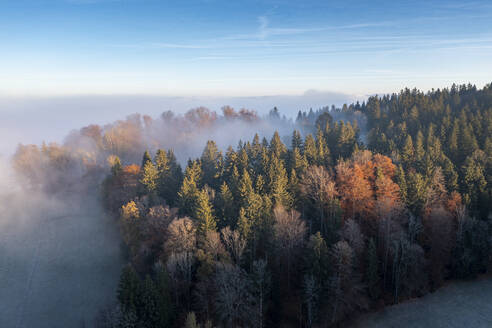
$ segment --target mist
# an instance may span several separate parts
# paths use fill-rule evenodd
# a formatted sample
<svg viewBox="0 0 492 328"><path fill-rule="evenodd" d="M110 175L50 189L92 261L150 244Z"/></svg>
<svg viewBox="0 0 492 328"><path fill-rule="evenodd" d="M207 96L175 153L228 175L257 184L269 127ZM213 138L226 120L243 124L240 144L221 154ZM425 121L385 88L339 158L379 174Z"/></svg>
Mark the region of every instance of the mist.
<svg viewBox="0 0 492 328"><path fill-rule="evenodd" d="M112 218L106 215L96 197L62 190L51 193L29 187L24 178L16 174L12 169L10 163L3 158L0 162L0 260L0 319L2 327L71 327L92 326L93 319L101 308L115 303L116 286L123 261L120 251L120 239L118 230Z"/></svg>
<svg viewBox="0 0 492 328"><path fill-rule="evenodd" d="M61 143L66 135L71 131L90 124L104 125L137 112L155 117L168 110L181 114L192 108L203 106L219 112L222 106L229 105L235 108L249 108L257 111L259 115L264 115L275 106L288 117L295 117L298 110L318 109L329 104L340 105L354 101L356 97L352 95L335 92L308 90L305 94L249 97L190 97L122 95L108 96L97 96L93 95L44 97L28 96L17 97L11 96L0 96L0 155L8 156L14 153L18 143L29 144L39 144L43 141Z"/></svg>
<svg viewBox="0 0 492 328"><path fill-rule="evenodd" d="M99 310L114 304L119 273L125 261L120 248L121 241L116 221L106 213L101 204L100 184L109 172L109 157L118 155L124 164L140 163L144 150L154 153L158 149L172 149L183 167L189 158L199 157L208 140L214 140L221 151L226 152L229 146L235 147L241 142L250 142L256 134L269 140L276 130L288 147L293 129L299 129L302 134L311 133L319 111L306 118L309 124L294 120L298 110L312 108L301 102L311 95L320 109L330 102L322 102L325 95L312 92L300 97L270 97L228 99L230 104L241 100L244 104L236 109L230 106L218 107L225 99L209 99L203 103L218 110L202 107L188 108L203 99L143 97L93 97L42 99L20 99L0 100L2 106L1 152L6 155L0 157L0 274L0 318L9 327L64 327L91 326ZM344 112L333 113L336 119L349 119ZM261 110L244 109L257 103L262 102ZM270 110L279 103L290 110Z"/></svg>

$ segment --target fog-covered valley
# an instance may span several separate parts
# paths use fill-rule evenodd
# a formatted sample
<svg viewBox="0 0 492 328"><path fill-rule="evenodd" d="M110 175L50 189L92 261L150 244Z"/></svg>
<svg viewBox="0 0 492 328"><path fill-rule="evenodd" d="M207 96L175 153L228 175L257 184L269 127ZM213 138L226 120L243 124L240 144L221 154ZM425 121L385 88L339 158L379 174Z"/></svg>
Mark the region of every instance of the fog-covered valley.
<svg viewBox="0 0 492 328"><path fill-rule="evenodd" d="M85 327L92 327L94 318L102 308L114 304L116 287L123 260L121 253L119 233L113 219L105 214L98 198L97 190L92 190L90 194L80 194L74 191L48 194L39 191L22 188L12 171L4 164L1 171L4 175L0 189L0 207L2 212L0 219L0 326L12 328L31 327Z"/></svg>

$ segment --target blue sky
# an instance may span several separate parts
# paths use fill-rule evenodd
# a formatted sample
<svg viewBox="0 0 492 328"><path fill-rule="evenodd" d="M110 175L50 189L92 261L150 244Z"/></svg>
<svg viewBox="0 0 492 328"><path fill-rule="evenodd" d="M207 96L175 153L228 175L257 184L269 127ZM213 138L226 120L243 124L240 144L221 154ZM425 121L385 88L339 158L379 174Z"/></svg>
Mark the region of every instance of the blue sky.
<svg viewBox="0 0 492 328"><path fill-rule="evenodd" d="M216 96L295 95L310 90L330 91L362 96L373 93L394 92L406 86L426 89L448 86L453 83L470 82L481 86L492 81L492 1L291 1L280 0L246 1L198 1L110 0L2 0L0 6L0 95L139 94L188 96Z"/></svg>

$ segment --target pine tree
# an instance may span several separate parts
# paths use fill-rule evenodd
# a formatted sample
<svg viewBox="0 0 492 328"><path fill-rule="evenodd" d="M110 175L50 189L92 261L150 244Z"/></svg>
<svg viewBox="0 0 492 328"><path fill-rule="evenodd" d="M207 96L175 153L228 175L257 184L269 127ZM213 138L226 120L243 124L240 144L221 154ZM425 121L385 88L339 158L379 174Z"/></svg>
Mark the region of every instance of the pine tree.
<svg viewBox="0 0 492 328"><path fill-rule="evenodd" d="M309 165L313 165L316 164L317 160L317 152L315 140L311 134L308 134L305 139L304 150L304 154L306 157L307 161Z"/></svg>
<svg viewBox="0 0 492 328"><path fill-rule="evenodd" d="M217 206L218 214L220 219L218 223L221 228L227 226L234 226L235 223L234 220L236 216L236 211L234 198L231 191L228 186L225 180L221 185L219 194L217 198Z"/></svg>
<svg viewBox="0 0 492 328"><path fill-rule="evenodd" d="M414 161L414 156L415 156L414 152L414 148L412 138L410 135L407 135L401 154L402 160L405 165L405 167L410 167L413 165Z"/></svg>
<svg viewBox="0 0 492 328"><path fill-rule="evenodd" d="M298 130L294 130L291 143L293 144L291 145L292 149L296 149L302 150L302 138L299 131Z"/></svg>
<svg viewBox="0 0 492 328"><path fill-rule="evenodd" d="M170 170L170 165L168 157L165 151L161 149L158 149L154 160L155 164L156 167L159 172L160 177L162 177L168 174Z"/></svg>
<svg viewBox="0 0 492 328"><path fill-rule="evenodd" d="M144 168L147 162L152 161L152 159L149 152L146 150L144 153L142 161L141 167Z"/></svg>
<svg viewBox="0 0 492 328"><path fill-rule="evenodd" d="M318 165L329 166L331 162L330 153L323 134L321 130L322 129L318 129L316 140L317 156L316 154L317 159L317 163Z"/></svg>
<svg viewBox="0 0 492 328"><path fill-rule="evenodd" d="M408 189L405 173L405 172L401 164L398 167L395 178L397 184L398 184L400 192L400 197L403 203L407 203Z"/></svg>
<svg viewBox="0 0 492 328"><path fill-rule="evenodd" d="M174 311L171 299L168 275L166 271L163 267L157 269L155 281L155 288L157 296L157 308L158 310L157 327L166 327L170 326Z"/></svg>
<svg viewBox="0 0 492 328"><path fill-rule="evenodd" d="M151 161L147 161L144 166L143 168L142 175L140 181L143 185L145 189L146 194L152 195L157 191L159 173L158 170Z"/></svg>
<svg viewBox="0 0 492 328"><path fill-rule="evenodd" d="M281 161L276 157L272 155L270 166L270 192L275 205L281 205L289 209L292 204L292 198L288 191L288 179L287 174L282 161Z"/></svg>
<svg viewBox="0 0 492 328"><path fill-rule="evenodd" d="M145 328L153 328L158 326L160 317L159 319L158 297L157 290L153 281L149 275L147 275L141 287L141 293L139 298L140 308L137 312L137 316L139 317L140 325Z"/></svg>
<svg viewBox="0 0 492 328"><path fill-rule="evenodd" d="M218 180L220 173L222 165L222 154L218 149L214 141L208 140L206 146L201 157L201 162L203 174L203 184L206 184L215 189L218 188Z"/></svg>
<svg viewBox="0 0 492 328"><path fill-rule="evenodd" d="M275 156L279 158L283 157L287 150L284 144L283 144L277 131L275 131L270 143L270 152Z"/></svg>
<svg viewBox="0 0 492 328"><path fill-rule="evenodd" d="M423 176L419 173L410 171L408 175L407 184L407 204L409 208L415 215L420 216L424 208L426 196L427 191L426 182Z"/></svg>
<svg viewBox="0 0 492 328"><path fill-rule="evenodd" d="M123 312L132 312L136 313L139 304L140 290L140 281L134 269L129 264L123 268L121 274L117 292L117 297Z"/></svg>
<svg viewBox="0 0 492 328"><path fill-rule="evenodd" d="M115 155L112 162L111 171L113 177L117 176L122 170L122 165L119 157Z"/></svg>
<svg viewBox="0 0 492 328"><path fill-rule="evenodd" d="M178 162L172 150L168 150L167 154L167 158L169 162L169 174L163 175L159 190L161 195L170 205L174 205L177 202L178 192L183 180L183 175L181 167Z"/></svg>
<svg viewBox="0 0 492 328"><path fill-rule="evenodd" d="M189 215L193 214L194 209L195 209L200 192L199 191L199 182L201 179L201 169L198 161L194 161L188 165L185 172L185 176L178 194L179 198L180 209L184 214Z"/></svg>
<svg viewBox="0 0 492 328"><path fill-rule="evenodd" d="M213 214L213 209L211 203L210 205L209 196L206 190L202 190L198 195L194 211L194 217L197 221L197 227L198 225L197 233L202 237L206 236L207 232L212 231L216 231L216 223L215 218Z"/></svg>
<svg viewBox="0 0 492 328"><path fill-rule="evenodd" d="M300 148L294 148L290 153L290 157L289 168L295 170L297 175L299 176L303 174L308 165L307 162L306 157L302 155L300 150L298 149Z"/></svg>
<svg viewBox="0 0 492 328"><path fill-rule="evenodd" d="M294 205L299 203L300 199L300 191L299 180L297 177L296 171L293 168L289 177L288 190L289 194L292 196L293 202Z"/></svg>
<svg viewBox="0 0 492 328"><path fill-rule="evenodd" d="M424 158L425 154L424 143L424 137L421 131L418 131L415 146L415 159L419 167L422 167L423 165Z"/></svg>
<svg viewBox="0 0 492 328"><path fill-rule="evenodd" d="M313 275L319 283L324 284L328 283L329 265L329 254L327 245L320 232L318 232L315 234L310 236L307 246L306 266L309 273Z"/></svg>

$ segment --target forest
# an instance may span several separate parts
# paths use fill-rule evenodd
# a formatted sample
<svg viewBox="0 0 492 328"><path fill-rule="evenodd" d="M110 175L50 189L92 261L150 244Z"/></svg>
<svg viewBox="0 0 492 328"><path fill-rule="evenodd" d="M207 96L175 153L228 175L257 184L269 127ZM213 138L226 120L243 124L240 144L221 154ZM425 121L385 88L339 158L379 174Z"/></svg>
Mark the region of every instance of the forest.
<svg viewBox="0 0 492 328"><path fill-rule="evenodd" d="M405 89L398 93L369 97L363 102L299 112L295 119L288 119L275 108L264 118L252 110L223 107L221 115L202 107L177 115L168 111L156 119L138 114L105 126L91 125L71 133L63 144L19 145L13 164L30 188L50 191L75 188L80 192L91 193L96 188L106 209L120 229L127 264L121 272L115 304L102 310L97 320L97 327L335 327L347 324L355 315L425 295L438 289L451 279L472 279L489 272L492 265L492 83L480 89L470 84L428 91Z"/></svg>

